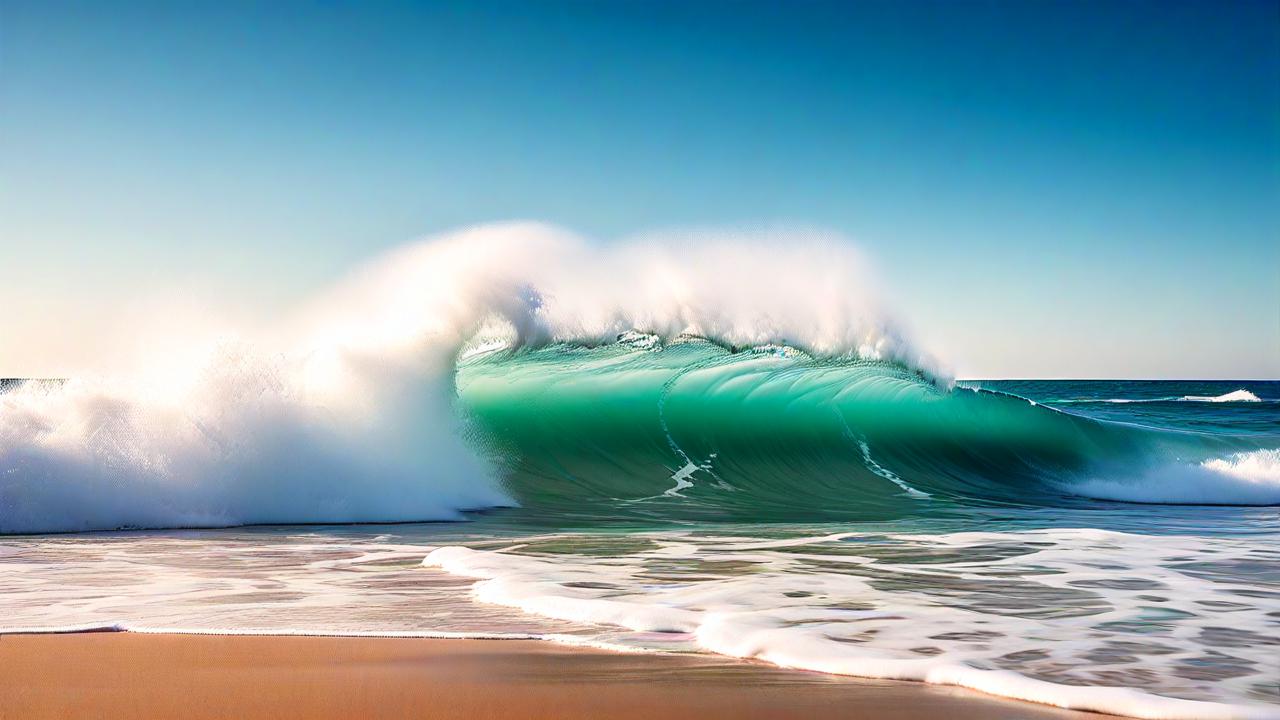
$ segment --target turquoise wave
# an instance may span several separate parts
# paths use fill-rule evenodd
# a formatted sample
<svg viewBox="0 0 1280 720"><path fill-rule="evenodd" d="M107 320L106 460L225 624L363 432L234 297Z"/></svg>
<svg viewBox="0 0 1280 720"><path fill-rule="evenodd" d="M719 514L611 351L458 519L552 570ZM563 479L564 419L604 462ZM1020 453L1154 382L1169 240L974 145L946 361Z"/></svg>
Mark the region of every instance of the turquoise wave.
<svg viewBox="0 0 1280 720"><path fill-rule="evenodd" d="M813 358L785 346L736 350L696 339L663 347L641 337L635 342L591 348L565 345L481 354L460 363L457 379L459 397L477 443L499 464L506 488L526 509L564 515L744 521L882 519L940 512L956 506L1089 505L1099 502L1072 488L1087 488L1096 478L1136 478L1165 463L1191 463L1266 446L1259 438L1219 435L1098 420L1038 404L1010 394L979 389L943 387L917 371L894 363Z"/></svg>

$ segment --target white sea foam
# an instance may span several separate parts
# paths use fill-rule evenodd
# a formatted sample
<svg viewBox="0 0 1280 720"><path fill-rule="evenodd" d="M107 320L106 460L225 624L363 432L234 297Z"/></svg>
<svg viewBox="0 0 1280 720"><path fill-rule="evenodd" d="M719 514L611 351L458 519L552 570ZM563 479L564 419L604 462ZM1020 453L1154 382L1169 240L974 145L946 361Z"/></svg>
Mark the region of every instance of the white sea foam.
<svg viewBox="0 0 1280 720"><path fill-rule="evenodd" d="M1184 396L1179 400L1191 402L1212 402L1216 403L1233 402L1261 402L1258 396L1246 389L1240 389L1235 391L1230 392L1217 396Z"/></svg>
<svg viewBox="0 0 1280 720"><path fill-rule="evenodd" d="M432 551L423 563L476 579L475 598L556 619L669 634L673 643L689 637L704 650L821 672L962 686L997 695L1064 707L1146 718L1278 718L1280 709L1256 700L1279 670L1266 614L1278 610L1274 600L1251 594L1244 578L1228 578L1221 569L1263 550L1230 540L1147 537L1100 531L1057 530L1025 533L967 533L939 536L905 535L870 545L847 544L856 534L792 539L781 553L753 539L655 534L645 536L660 547L609 559L565 553L541 554L531 545L493 553L452 546ZM877 559L873 550L891 542L903 543L893 560ZM911 553L940 555L920 565L910 559Z"/></svg>
<svg viewBox="0 0 1280 720"><path fill-rule="evenodd" d="M1206 460L1197 464L1171 463L1150 468L1135 477L1124 476L1086 479L1064 486L1065 490L1073 494L1100 499L1144 503L1183 504L1280 505L1280 450L1266 449Z"/></svg>
<svg viewBox="0 0 1280 720"><path fill-rule="evenodd" d="M551 621L509 616L505 610L474 605L465 600L467 581L421 570L420 559L432 546L400 544L354 532L349 539L337 534L298 530L291 533L243 531L135 533L65 537L33 536L12 538L14 553L0 557L1 618L0 634L103 631L202 633L219 634L525 639L553 639L574 628ZM608 643L607 638L581 636L568 642Z"/></svg>
<svg viewBox="0 0 1280 720"><path fill-rule="evenodd" d="M237 336L193 318L132 341L157 350L132 370L104 376L91 373L61 385L28 385L0 395L0 533L279 523L455 519L459 510L511 503L458 438L451 408L453 363L463 346L485 347L485 343L607 342L634 328L668 341L688 332L747 347L780 340L818 354L895 358L926 368L931 363L909 345L877 302L859 255L839 238L802 233L649 238L607 246L590 243L559 229L539 224L510 224L469 229L392 251L312 302L289 323L256 336Z"/></svg>
<svg viewBox="0 0 1280 720"><path fill-rule="evenodd" d="M1073 400L1068 402L1097 402L1121 404L1134 403L1157 403L1174 401L1179 402L1231 403L1240 402L1259 402L1263 400L1250 391L1244 388L1216 396L1206 396L1190 395L1177 397L1139 398L1110 398L1098 400L1090 399Z"/></svg>

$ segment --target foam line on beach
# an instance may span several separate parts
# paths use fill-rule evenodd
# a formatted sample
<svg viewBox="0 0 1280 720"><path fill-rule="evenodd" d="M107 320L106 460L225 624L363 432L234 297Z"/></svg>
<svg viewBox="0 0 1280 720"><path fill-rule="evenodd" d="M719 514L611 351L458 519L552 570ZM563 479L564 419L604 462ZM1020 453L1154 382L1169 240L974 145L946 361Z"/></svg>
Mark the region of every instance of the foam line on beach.
<svg viewBox="0 0 1280 720"><path fill-rule="evenodd" d="M102 632L159 635L244 636L251 637L316 637L503 641L539 641L571 646L630 653L663 654L663 652L557 633L507 633L438 631L332 630L297 628L266 629L240 628L206 628L137 626L121 623L94 623L62 626L0 627L0 635L40 635L97 633Z"/></svg>

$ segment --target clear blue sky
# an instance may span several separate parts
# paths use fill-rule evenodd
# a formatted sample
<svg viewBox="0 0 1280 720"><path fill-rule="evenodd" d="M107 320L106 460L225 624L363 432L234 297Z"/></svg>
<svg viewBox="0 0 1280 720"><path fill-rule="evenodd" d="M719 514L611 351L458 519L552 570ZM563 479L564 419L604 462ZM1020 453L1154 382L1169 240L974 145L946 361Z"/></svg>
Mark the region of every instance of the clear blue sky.
<svg viewBox="0 0 1280 720"><path fill-rule="evenodd" d="M0 0L0 241L6 281L0 289L0 374L37 374L58 347L33 338L31 327L184 278L269 305L286 305L385 247L457 225L514 218L547 220L604 239L673 226L799 224L831 228L853 237L877 262L902 311L963 376L1280 377L1280 3L1272 2L1013 2L713 3L65 2Z"/></svg>

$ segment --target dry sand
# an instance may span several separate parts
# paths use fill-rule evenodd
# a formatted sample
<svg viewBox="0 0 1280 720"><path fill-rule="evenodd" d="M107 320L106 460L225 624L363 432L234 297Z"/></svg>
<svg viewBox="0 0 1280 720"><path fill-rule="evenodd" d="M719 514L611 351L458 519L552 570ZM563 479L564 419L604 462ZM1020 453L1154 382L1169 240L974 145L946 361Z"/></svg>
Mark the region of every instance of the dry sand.
<svg viewBox="0 0 1280 720"><path fill-rule="evenodd" d="M825 676L706 656L632 654L576 648L535 641L514 641L155 635L120 633L81 633L72 635L0 635L0 718L7 720L54 718L341 718L348 720L371 718L623 718L669 720L724 718L830 718L978 720L1103 717L994 698L961 689Z"/></svg>

